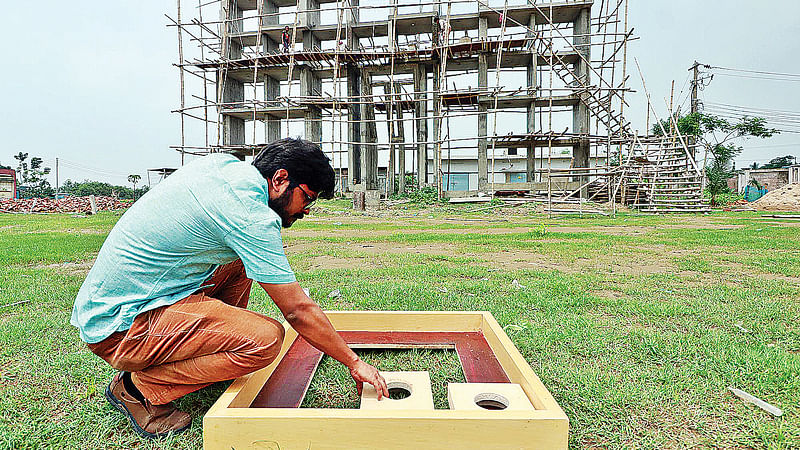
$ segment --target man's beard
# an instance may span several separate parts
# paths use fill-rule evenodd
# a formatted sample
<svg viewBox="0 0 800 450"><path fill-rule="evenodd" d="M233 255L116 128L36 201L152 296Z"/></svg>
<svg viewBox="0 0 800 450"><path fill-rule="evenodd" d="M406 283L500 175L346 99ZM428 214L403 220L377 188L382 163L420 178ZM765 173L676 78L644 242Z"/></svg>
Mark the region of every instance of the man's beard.
<svg viewBox="0 0 800 450"><path fill-rule="evenodd" d="M288 189L281 195L275 199L270 198L268 201L268 206L276 212L281 219L283 228L289 228L295 220L303 218L304 214L300 212L294 215L289 215L286 209L291 200L292 190Z"/></svg>

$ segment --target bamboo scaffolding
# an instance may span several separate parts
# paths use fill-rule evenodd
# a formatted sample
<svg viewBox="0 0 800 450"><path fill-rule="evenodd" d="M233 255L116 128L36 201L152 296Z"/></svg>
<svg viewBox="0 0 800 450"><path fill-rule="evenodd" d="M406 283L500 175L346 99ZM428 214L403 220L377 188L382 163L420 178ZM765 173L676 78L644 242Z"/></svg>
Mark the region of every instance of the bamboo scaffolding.
<svg viewBox="0 0 800 450"><path fill-rule="evenodd" d="M501 148L529 148L534 166L528 170L531 177L547 177L549 205L578 195L578 211L582 214L584 202L602 195L597 188L584 200L582 189L601 185L612 204L631 174L649 175L652 189L654 173L670 174L670 152L689 152L683 136L671 136L672 143L631 133L624 118L627 75L627 44L636 38L628 25L628 0L601 0L596 14L588 19L589 33L577 32L570 21L555 17L556 8L572 8L572 2L492 7L485 0L444 0L404 3L398 0L377 5L354 5L344 0L305 9L297 2L291 12L266 8L266 0L253 1L244 15L233 0L222 1L220 20L206 20L202 9L220 2L198 0L195 17L187 17L178 0L178 17L167 26L178 28L181 105L175 112L181 115L181 145L171 146L183 155L226 151L252 155L260 145L257 130L261 122L275 120L287 125L283 135L290 136L299 122L322 127L324 149L339 168L339 195L345 194L343 154L354 146L377 149L383 155L390 154L385 194L391 195L406 171L398 152L412 151L412 164L415 168L418 144L428 148L426 159L433 162L437 193L441 197L451 188L453 152L474 149L478 136L457 122L491 113L493 121L491 133L485 133L491 145L491 195L495 194L496 174L506 172L519 159ZM595 167L609 167L613 151L618 154L620 164L614 171L578 170L564 172L553 164L569 158L553 149L570 147L578 140L588 143L588 158ZM362 92L355 95L342 91L342 63L370 71L373 86L384 86L383 93ZM477 74L476 59L480 51L494 52L495 85L485 89L463 88L463 79ZM582 133L552 131L578 103L587 106L595 128ZM222 143L223 118L227 116L241 117L252 130L249 144ZM539 131L498 135L498 123L502 118L538 113ZM406 90L414 65L434 65L436 82L432 88ZM387 122L386 134L378 133L375 143L345 137L344 127L368 125ZM529 60L534 57L535 86L511 87L503 85L506 76L526 69ZM290 52L267 51L266 41L285 25L292 25ZM295 87L306 82L294 79L297 64L305 64L319 87L296 94ZM409 10L418 21L443 19L443 36L432 36L430 27L409 28ZM251 88L252 98L224 102L228 82ZM204 123L205 137L196 143L186 134L184 117ZM580 178L580 189L564 190L550 179L566 174ZM260 100L265 77L271 77L285 94ZM340 45L344 23L359 30L352 47ZM498 22L489 25L485 40L477 41L477 16ZM433 137L417 138L417 126L430 120L434 121ZM320 32L326 37L309 39L299 52L295 47L299 34ZM432 102L434 109L403 119L401 112ZM350 108L375 107L375 118L353 117ZM589 72L586 80L576 76L571 67L576 60ZM184 55L183 32L196 47L194 55ZM397 129L410 120L412 138L398 137ZM361 12L375 14L385 12L387 18L362 22ZM185 95L189 85L202 85L202 95ZM320 14L334 15L335 23L320 23ZM216 83L216 98L209 98L208 83ZM477 6L478 14L462 12L464 6ZM598 48L594 60L582 50ZM656 164L633 167L643 158ZM536 25L521 23L536 14ZM230 52L232 42L242 51L236 54ZM209 108L216 108L216 119L211 119ZM628 148L628 160L623 162L622 151ZM662 157L648 160L655 150ZM464 37L455 38L455 31L464 31ZM279 23L292 15L289 24ZM447 6L446 16L439 14ZM320 114L306 114L312 109Z"/></svg>

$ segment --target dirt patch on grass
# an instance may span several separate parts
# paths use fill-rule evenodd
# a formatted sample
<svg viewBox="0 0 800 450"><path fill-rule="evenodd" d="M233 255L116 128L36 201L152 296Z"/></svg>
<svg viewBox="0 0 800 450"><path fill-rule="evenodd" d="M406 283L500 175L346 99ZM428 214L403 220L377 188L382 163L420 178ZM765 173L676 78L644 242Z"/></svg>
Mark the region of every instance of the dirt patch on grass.
<svg viewBox="0 0 800 450"><path fill-rule="evenodd" d="M342 249L344 246L347 250L364 253L367 255L398 254L420 254L446 256L468 256L471 254L460 251L458 247L446 244L433 244L407 245L391 242L365 242L363 243L337 244L336 248ZM327 245L310 242L293 243L286 246L287 254L307 252L315 252ZM364 259L366 258L338 257L329 256L330 258L339 259Z"/></svg>
<svg viewBox="0 0 800 450"><path fill-rule="evenodd" d="M348 270L369 269L384 265L375 259L367 258L351 258L335 257L327 255L319 255L307 258L304 258L301 264L306 270L317 270L315 269L330 270L344 269Z"/></svg>
<svg viewBox="0 0 800 450"><path fill-rule="evenodd" d="M798 220L793 222L789 221L781 222L774 221L758 222L760 224L772 226L781 226L796 227L800 227L800 220Z"/></svg>
<svg viewBox="0 0 800 450"><path fill-rule="evenodd" d="M434 234L469 234L492 235L515 234L534 232L534 228L520 227L518 228L493 228L477 229L464 228L442 229L427 229L413 228L415 229L402 228L387 230L369 230L357 231L352 229L318 230L304 230L291 232L290 236L293 238L312 238L321 236L338 238L347 237L352 237L356 232L361 233L367 233L372 236L413 235L429 233Z"/></svg>
<svg viewBox="0 0 800 450"><path fill-rule="evenodd" d="M800 277L793 277L771 272L767 272L751 265L744 264L730 261L719 262L729 269L725 271L728 273L739 273L747 277L773 281L786 281L792 283L800 284Z"/></svg>
<svg viewBox="0 0 800 450"><path fill-rule="evenodd" d="M450 221L439 219L429 219L416 217L411 220L416 227L412 228L399 227L394 229L372 230L354 230L349 226L363 224L392 226L390 222L379 221L374 218L361 218L357 219L350 217L345 220L315 220L310 222L319 224L326 223L345 226L349 228L318 230L304 229L291 231L287 234L294 238L308 238L324 236L333 237L348 237L357 232L366 233L377 236L387 236L399 234L420 234L424 233L497 235L536 232L540 232L543 225L546 233L595 233L600 235L633 236L645 234L664 229L696 229L731 230L745 227L740 224L725 224L715 223L705 220L698 223L685 223L665 224L656 226L632 225L597 225L587 226L547 225L537 221L531 221L529 217L520 217L517 227L484 227L488 221L465 222L461 221ZM441 228L419 228L419 226L436 226ZM455 228L441 227L450 225Z"/></svg>
<svg viewBox="0 0 800 450"><path fill-rule="evenodd" d="M92 267L95 261L94 259L90 260L77 262L68 262L38 265L34 267L37 269L52 269L61 274L72 276L86 276Z"/></svg>
<svg viewBox="0 0 800 450"><path fill-rule="evenodd" d="M479 252L462 250L459 246L440 244L407 245L388 242L353 243L346 246L348 250L366 253L367 257L361 258L331 256L327 255L313 256L303 259L303 264L308 264L312 267L325 268L343 268L347 269L368 268L386 265L378 258L370 258L370 256L410 254L415 255L457 257L471 258L477 260L477 265L494 268L501 267L508 270L522 269L553 270L568 273L584 273L588 271L599 271L609 273L621 273L635 275L661 273L675 270L675 266L669 258L658 259L647 253L633 257L627 253L600 255L592 258L581 258L566 260L550 255L520 250L494 251ZM319 251L320 245L313 243L298 243L287 246L287 254Z"/></svg>

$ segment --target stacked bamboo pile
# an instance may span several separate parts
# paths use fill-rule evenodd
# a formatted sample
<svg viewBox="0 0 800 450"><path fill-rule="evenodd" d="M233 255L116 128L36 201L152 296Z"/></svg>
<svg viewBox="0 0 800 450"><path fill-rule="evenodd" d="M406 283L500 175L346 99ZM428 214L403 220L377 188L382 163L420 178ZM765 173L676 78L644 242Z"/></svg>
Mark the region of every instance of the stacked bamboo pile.
<svg viewBox="0 0 800 450"><path fill-rule="evenodd" d="M87 214L92 212L92 207L90 197L70 197L57 200L45 198L15 199L0 200L0 213L80 213ZM129 207L131 203L122 201L114 197L101 197L95 197L96 210L100 211L125 209Z"/></svg>

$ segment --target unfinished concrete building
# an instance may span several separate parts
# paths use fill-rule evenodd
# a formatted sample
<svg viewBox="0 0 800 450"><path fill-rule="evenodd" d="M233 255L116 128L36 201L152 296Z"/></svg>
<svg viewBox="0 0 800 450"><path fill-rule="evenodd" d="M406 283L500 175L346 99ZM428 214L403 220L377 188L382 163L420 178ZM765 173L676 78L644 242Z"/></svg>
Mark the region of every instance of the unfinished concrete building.
<svg viewBox="0 0 800 450"><path fill-rule="evenodd" d="M363 191L375 199L414 187L434 186L443 197L510 191L546 195L551 203L555 192L568 204L604 191L605 198L627 198L617 182L631 177L619 171L623 160L634 163L641 151L624 116L627 73L625 59L630 32L627 22L627 0L569 1L546 3L470 0L436 1L224 0L207 3L201 0L195 5L178 4L178 17L173 21L178 34L181 75L181 144L175 147L183 155L225 151L244 158L274 139L298 135L320 144L336 168L340 193ZM641 196L652 204L654 190ZM654 185L649 178L640 185Z"/></svg>

